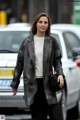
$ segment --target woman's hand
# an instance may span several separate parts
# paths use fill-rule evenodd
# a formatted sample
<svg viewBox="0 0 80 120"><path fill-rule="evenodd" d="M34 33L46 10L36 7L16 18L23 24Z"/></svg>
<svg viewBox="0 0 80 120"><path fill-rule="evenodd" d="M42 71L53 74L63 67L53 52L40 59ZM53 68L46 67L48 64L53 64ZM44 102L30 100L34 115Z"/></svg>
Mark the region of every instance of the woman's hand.
<svg viewBox="0 0 80 120"><path fill-rule="evenodd" d="M59 86L62 88L64 85L64 80L63 75L59 75L58 78Z"/></svg>
<svg viewBox="0 0 80 120"><path fill-rule="evenodd" d="M17 91L17 89L12 88L13 92L13 96L16 95Z"/></svg>

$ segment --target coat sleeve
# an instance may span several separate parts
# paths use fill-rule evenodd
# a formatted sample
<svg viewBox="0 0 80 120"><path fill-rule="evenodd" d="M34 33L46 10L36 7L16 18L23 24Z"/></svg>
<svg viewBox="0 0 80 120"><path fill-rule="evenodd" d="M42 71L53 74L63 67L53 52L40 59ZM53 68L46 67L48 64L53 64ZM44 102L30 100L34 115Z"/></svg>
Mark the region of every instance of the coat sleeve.
<svg viewBox="0 0 80 120"><path fill-rule="evenodd" d="M60 48L58 43L56 39L54 38L52 38L52 42L53 46L52 44L53 48L52 47L53 51L54 56L53 54L54 57L53 58L53 63L54 69L57 73L59 75L64 75L63 72L62 63L61 59L62 57Z"/></svg>
<svg viewBox="0 0 80 120"><path fill-rule="evenodd" d="M25 44L25 40L24 40L21 45L18 53L16 64L14 71L12 82L10 85L11 87L17 89L20 82L20 77L22 73L23 69L24 59L24 54Z"/></svg>

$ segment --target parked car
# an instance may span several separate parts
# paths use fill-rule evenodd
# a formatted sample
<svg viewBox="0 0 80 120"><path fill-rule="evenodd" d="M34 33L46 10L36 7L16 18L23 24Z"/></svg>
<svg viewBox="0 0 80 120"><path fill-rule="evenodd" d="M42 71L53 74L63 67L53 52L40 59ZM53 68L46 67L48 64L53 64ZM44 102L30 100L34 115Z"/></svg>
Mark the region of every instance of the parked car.
<svg viewBox="0 0 80 120"><path fill-rule="evenodd" d="M80 38L80 25L75 24L63 23L62 24L58 23L59 24L53 24L51 25L51 29L57 29L68 30L73 32L77 34L76 35Z"/></svg>
<svg viewBox="0 0 80 120"><path fill-rule="evenodd" d="M14 68L16 64L17 54L22 41L26 38L29 34L30 27L25 27L27 28L22 27L20 28L16 27L16 28L11 27L7 27L3 29L0 29L0 107L12 107L25 108L24 96L24 92L23 79L21 75L20 82L16 96L11 95L13 94L11 87L10 89L10 84L12 80L13 76ZM77 114L78 116L79 108L79 102L80 84L80 74L79 68L78 68L76 63L75 63L73 58L75 57L75 60L78 55L79 55L79 51L78 47L80 46L80 42L78 38L74 33L69 31L55 30L51 30L52 36L56 38L59 43L62 55L62 64L64 72L66 79L66 83L65 87L62 92L60 92L56 93L58 100L59 104L60 102L62 107L62 112L64 119L65 120L66 120L67 112L67 110L69 110L73 108L75 109L75 115ZM71 41L69 41L69 37L71 37ZM76 56L75 54L76 52ZM77 74L77 78L76 76Z"/></svg>
<svg viewBox="0 0 80 120"><path fill-rule="evenodd" d="M11 27L7 28L8 27L1 29L0 30L0 107L25 107L24 99L23 98L24 94L23 89L23 84L22 75L21 77L21 81L19 86L18 91L16 96L12 96L13 92L12 94L12 91L10 87L10 84L12 80L14 68L16 64L17 54L22 41L26 38L29 34L30 27L24 27L22 28L21 26L21 29L16 27L15 28Z"/></svg>
<svg viewBox="0 0 80 120"><path fill-rule="evenodd" d="M53 29L62 30L66 30L67 31L68 30L75 33L79 38L80 40L80 25L73 24L65 23L61 23L63 24L57 23L59 24L53 24L51 25L51 29L55 30ZM78 57L75 61L79 68L80 66L80 56L78 56ZM71 41L71 40L70 39L70 41Z"/></svg>
<svg viewBox="0 0 80 120"><path fill-rule="evenodd" d="M64 72L66 79L66 85L64 89L63 90L61 102L62 104L62 111L64 119L65 120L66 120L67 112L69 110L73 110L75 111L75 115L74 113L73 115L75 119L79 117L79 101L80 97L79 99L80 95L80 68L76 66L78 66L78 65L75 61L80 54L80 41L76 34L70 31L64 30L57 30L53 29L51 30L52 36L56 38L60 46L62 54L62 64ZM77 78L76 76L77 74Z"/></svg>
<svg viewBox="0 0 80 120"><path fill-rule="evenodd" d="M21 28L26 27L30 27L30 23L22 23L19 22L15 23L11 23L7 25L7 27L11 27L16 28L16 27L20 28L23 27Z"/></svg>

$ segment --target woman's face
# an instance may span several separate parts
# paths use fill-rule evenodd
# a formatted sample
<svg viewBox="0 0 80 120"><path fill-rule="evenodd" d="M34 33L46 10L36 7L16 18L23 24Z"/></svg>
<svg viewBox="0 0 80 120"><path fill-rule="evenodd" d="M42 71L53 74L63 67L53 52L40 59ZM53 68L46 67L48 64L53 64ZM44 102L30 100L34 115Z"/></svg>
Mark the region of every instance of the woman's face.
<svg viewBox="0 0 80 120"><path fill-rule="evenodd" d="M48 28L48 18L46 16L42 16L42 18L41 16L36 25L37 27L37 33L45 33Z"/></svg>

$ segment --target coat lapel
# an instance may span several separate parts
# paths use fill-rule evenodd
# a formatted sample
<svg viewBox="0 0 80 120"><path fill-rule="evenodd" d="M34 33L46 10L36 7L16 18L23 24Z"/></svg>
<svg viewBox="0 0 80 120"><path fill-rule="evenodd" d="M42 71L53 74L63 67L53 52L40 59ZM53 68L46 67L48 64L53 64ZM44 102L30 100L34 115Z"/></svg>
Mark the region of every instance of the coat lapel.
<svg viewBox="0 0 80 120"><path fill-rule="evenodd" d="M51 37L45 37L44 47L43 54L43 71L45 71L47 63L50 59L52 47L52 42L50 38Z"/></svg>
<svg viewBox="0 0 80 120"><path fill-rule="evenodd" d="M45 71L47 62L50 58L51 54L52 47L52 43L50 37L46 36L44 42L43 56L43 71ZM28 39L29 41L29 47L28 45L29 49L30 59L32 62L35 68L35 55L34 44L33 35L30 35Z"/></svg>
<svg viewBox="0 0 80 120"><path fill-rule="evenodd" d="M32 34L29 38L29 44L28 48L29 46L29 51L30 59L32 62L35 68L35 56L34 43L33 36Z"/></svg>

